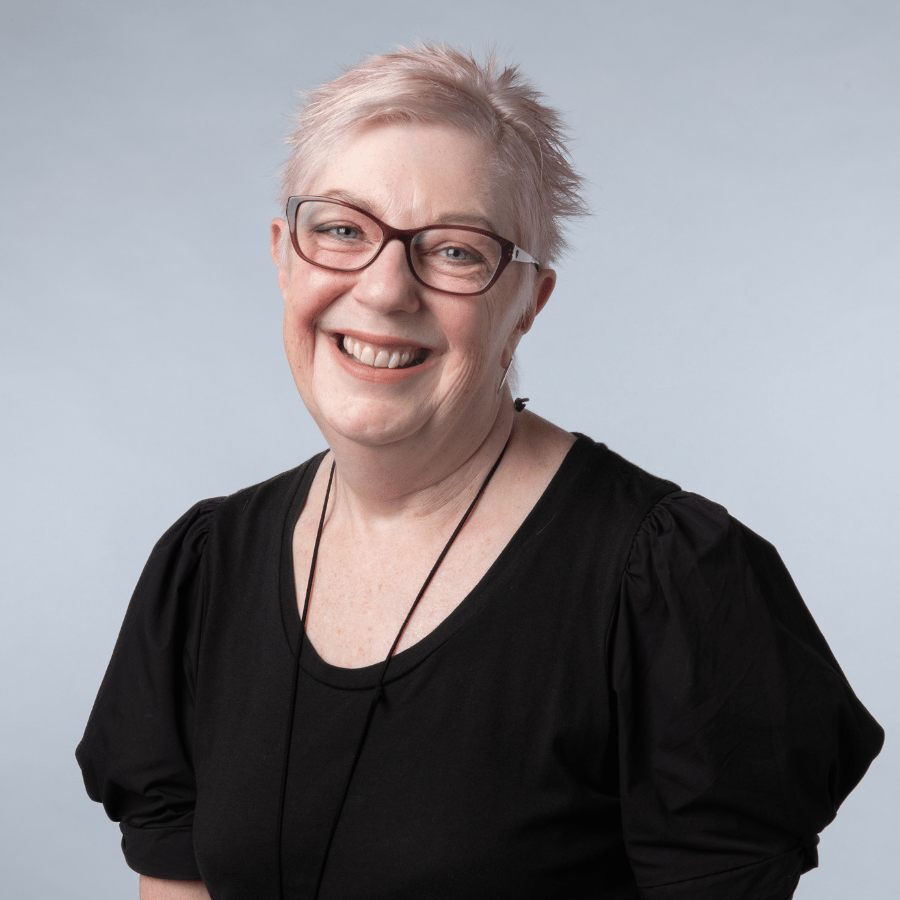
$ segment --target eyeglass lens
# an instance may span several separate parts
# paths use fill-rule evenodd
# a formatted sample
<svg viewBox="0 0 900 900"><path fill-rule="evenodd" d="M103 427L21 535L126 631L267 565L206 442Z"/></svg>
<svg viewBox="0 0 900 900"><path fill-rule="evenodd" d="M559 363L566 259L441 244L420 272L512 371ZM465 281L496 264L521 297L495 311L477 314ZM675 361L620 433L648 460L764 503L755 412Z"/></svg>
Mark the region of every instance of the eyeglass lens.
<svg viewBox="0 0 900 900"><path fill-rule="evenodd" d="M379 225L366 214L339 204L318 200L305 200L298 205L295 223L295 235L303 256L312 263L335 270L350 271L361 269L375 257L383 241L383 232ZM451 227L436 227L419 232L412 240L410 258L415 272L424 283L437 289L457 293L470 293L481 290L489 283L500 263L502 246L490 236Z"/></svg>

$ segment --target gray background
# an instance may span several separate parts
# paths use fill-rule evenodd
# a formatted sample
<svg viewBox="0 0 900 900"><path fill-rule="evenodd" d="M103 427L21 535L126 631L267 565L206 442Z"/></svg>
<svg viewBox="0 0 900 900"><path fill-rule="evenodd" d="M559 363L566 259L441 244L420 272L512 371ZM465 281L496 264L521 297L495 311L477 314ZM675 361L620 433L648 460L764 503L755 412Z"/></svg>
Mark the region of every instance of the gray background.
<svg viewBox="0 0 900 900"><path fill-rule="evenodd" d="M3 396L0 677L2 703L0 893L5 897L135 897L136 879L118 855L118 831L84 795L73 755L132 588L153 542L194 500L238 489L300 463L323 445L294 391L281 348L279 294L268 252L268 222L276 211L273 179L294 91L333 77L341 65L420 37L457 42L479 51L496 41L565 112L595 215L577 228L555 294L521 349L522 390L537 413L605 442L640 465L719 501L779 548L856 691L889 732L887 748L821 840L821 869L804 877L798 898L893 898L900 782L897 750L897 550L898 338L900 5L892 0L497 2L180 2L3 2L0 45L3 132L0 260Z"/></svg>

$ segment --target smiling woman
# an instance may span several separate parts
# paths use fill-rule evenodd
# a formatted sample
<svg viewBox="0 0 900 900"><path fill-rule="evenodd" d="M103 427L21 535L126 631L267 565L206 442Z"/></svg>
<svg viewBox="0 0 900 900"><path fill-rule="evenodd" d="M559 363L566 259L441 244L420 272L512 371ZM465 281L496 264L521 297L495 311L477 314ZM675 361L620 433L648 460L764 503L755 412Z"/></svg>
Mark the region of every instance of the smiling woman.
<svg viewBox="0 0 900 900"><path fill-rule="evenodd" d="M773 548L714 504L637 468L583 435L572 435L515 404L505 378L519 342L553 294L564 219L584 212L556 114L517 71L446 48L427 46L370 59L310 95L294 132L283 184L285 216L271 223L271 247L284 300L284 344L297 389L329 448L293 470L226 498L201 501L158 542L139 582L78 753L88 791L121 825L126 861L141 874L142 898L463 898L505 896L664 900L788 900L802 873L815 866L818 836L881 747L882 732L853 693Z"/></svg>

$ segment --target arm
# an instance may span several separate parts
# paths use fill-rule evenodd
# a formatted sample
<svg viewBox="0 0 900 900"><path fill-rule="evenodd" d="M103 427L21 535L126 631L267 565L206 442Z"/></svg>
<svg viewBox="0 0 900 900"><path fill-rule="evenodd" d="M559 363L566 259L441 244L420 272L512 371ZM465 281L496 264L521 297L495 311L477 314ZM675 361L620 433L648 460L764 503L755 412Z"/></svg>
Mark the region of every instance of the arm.
<svg viewBox="0 0 900 900"><path fill-rule="evenodd" d="M205 599L203 553L219 500L197 504L163 535L148 559L128 608L117 642L76 755L90 799L102 802L109 818L120 823L123 852L130 867L140 873L153 873L162 879L185 879L184 885L201 878L194 854L192 826L196 786L193 763L194 697ZM174 893L154 891L141 885L141 897L208 897L206 890Z"/></svg>
<svg viewBox="0 0 900 900"><path fill-rule="evenodd" d="M210 896L203 882L198 880L180 880L158 879L140 875L140 885L139 900L210 900Z"/></svg>
<svg viewBox="0 0 900 900"><path fill-rule="evenodd" d="M827 826L880 749L884 733L855 696L774 548L712 503L688 494L671 494L656 506L637 533L624 580L609 659L619 727L622 818L630 860L645 900L784 900L792 895L801 874L817 866L818 833Z"/></svg>

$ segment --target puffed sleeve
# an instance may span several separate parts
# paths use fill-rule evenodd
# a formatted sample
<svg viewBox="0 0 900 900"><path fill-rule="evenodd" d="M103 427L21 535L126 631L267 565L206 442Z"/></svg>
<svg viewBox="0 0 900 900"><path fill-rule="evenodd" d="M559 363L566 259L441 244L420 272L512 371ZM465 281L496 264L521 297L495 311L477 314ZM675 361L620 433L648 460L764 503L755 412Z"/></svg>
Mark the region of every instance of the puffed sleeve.
<svg viewBox="0 0 900 900"><path fill-rule="evenodd" d="M774 548L713 503L679 491L661 501L641 524L625 571L609 650L618 730L621 802L625 839L642 900L786 900L791 897L801 874L817 865L818 833L827 825L881 748L884 732L856 698Z"/></svg>
<svg viewBox="0 0 900 900"><path fill-rule="evenodd" d="M128 608L113 653L76 754L90 798L102 803L110 818L120 823L123 851L129 866L139 873L157 878L200 879L193 852L192 827L195 791L192 757L195 679L203 612L203 556L211 520L219 501L199 503L172 526L157 543L143 571Z"/></svg>

